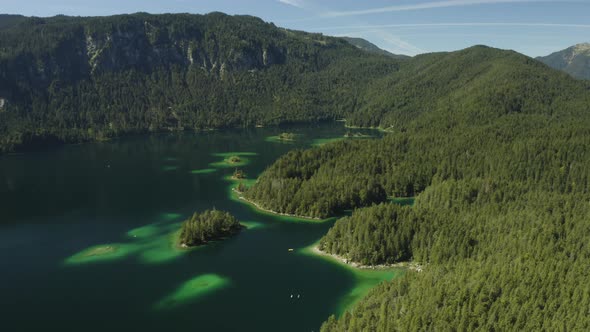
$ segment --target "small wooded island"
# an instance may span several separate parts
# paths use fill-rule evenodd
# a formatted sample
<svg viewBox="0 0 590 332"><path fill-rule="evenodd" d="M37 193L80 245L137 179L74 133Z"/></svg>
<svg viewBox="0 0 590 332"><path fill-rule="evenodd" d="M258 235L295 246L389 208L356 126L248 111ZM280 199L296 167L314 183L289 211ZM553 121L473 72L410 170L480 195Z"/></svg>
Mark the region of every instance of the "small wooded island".
<svg viewBox="0 0 590 332"><path fill-rule="evenodd" d="M183 222L179 238L179 245L182 247L191 247L205 244L212 240L215 240L231 236L239 232L243 227L235 217L227 212L213 209L199 213L195 212L191 217Z"/></svg>
<svg viewBox="0 0 590 332"><path fill-rule="evenodd" d="M243 170L239 169L236 168L232 176L232 179L238 180L247 178L246 177L246 173Z"/></svg>
<svg viewBox="0 0 590 332"><path fill-rule="evenodd" d="M284 141L294 141L296 138L296 134L292 133L284 132L285 133L281 133L278 137L279 140Z"/></svg>
<svg viewBox="0 0 590 332"><path fill-rule="evenodd" d="M232 164L234 164L242 162L242 160L239 156L232 156L225 160L229 163Z"/></svg>

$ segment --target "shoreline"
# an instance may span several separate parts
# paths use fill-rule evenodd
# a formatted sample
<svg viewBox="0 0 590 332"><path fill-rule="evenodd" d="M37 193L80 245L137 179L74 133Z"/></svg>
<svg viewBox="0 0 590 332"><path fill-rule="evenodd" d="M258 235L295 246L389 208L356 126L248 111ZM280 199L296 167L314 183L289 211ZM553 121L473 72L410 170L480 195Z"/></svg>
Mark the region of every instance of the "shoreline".
<svg viewBox="0 0 590 332"><path fill-rule="evenodd" d="M184 242L180 242L180 235L182 230L178 230L174 232L173 237L174 244L177 249L184 250L189 250L204 247L214 243L221 242L227 240L236 236L245 229L246 231L248 227L240 222L238 229L224 236L212 238L208 240L203 243L195 245L189 245Z"/></svg>
<svg viewBox="0 0 590 332"><path fill-rule="evenodd" d="M402 262L391 264L368 265L364 265L357 262L351 261L346 258L339 255L335 254L328 253L319 249L319 244L315 244L310 247L312 253L321 256L327 257L335 260L341 263L354 268L362 270L383 270L397 268L402 268L418 272L422 272L424 268L423 266L417 263L407 262Z"/></svg>
<svg viewBox="0 0 590 332"><path fill-rule="evenodd" d="M265 138L265 141L269 142L288 143L293 143L297 141L297 139L295 138L281 138L280 135L272 135L274 136L269 136Z"/></svg>
<svg viewBox="0 0 590 332"><path fill-rule="evenodd" d="M345 124L344 127L348 129L365 129L376 130L389 133L394 132L393 127L394 126L386 127L388 128L376 127L364 127L360 126L348 125L346 124L346 120L344 120Z"/></svg>
<svg viewBox="0 0 590 332"><path fill-rule="evenodd" d="M319 240L314 243L296 251L300 254L323 261L336 267L347 271L351 274L355 281L352 287L338 302L337 310L335 312L337 316L342 315L349 310L379 284L385 282L401 277L408 271L404 263L400 263L388 265L368 266L348 261L337 255L333 255L319 250Z"/></svg>
<svg viewBox="0 0 590 332"><path fill-rule="evenodd" d="M230 189L236 194L238 199L243 201L253 206L257 209L261 211L269 213L280 216L290 217L308 220L309 221L321 221L325 219L310 217L302 216L291 214L284 213L280 213L275 211L263 208L258 204L257 203L247 199L239 191L234 188Z"/></svg>

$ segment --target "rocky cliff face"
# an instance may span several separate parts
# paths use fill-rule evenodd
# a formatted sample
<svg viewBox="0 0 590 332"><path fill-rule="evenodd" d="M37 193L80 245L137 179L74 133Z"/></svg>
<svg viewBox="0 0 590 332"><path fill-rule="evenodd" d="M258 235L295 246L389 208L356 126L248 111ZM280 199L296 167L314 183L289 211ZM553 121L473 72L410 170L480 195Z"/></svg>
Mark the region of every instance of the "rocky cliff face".
<svg viewBox="0 0 590 332"><path fill-rule="evenodd" d="M92 73L103 71L115 71L130 68L152 69L156 67L176 65L183 66L195 66L212 73L219 74L224 70L246 70L261 69L284 61L285 55L285 50L272 45L250 44L244 47L236 48L222 49L214 35L210 38L204 39L201 33L174 37L162 26L158 27L145 20L142 25L123 31L117 30L104 33L97 33L85 32L84 40L85 56Z"/></svg>
<svg viewBox="0 0 590 332"><path fill-rule="evenodd" d="M590 79L590 43L584 43L573 46L569 48L552 54L545 57L539 57L537 59L554 68L564 71L574 77L582 79Z"/></svg>
<svg viewBox="0 0 590 332"><path fill-rule="evenodd" d="M0 18L0 152L47 143L92 141L132 133L172 130L199 130L214 128L275 124L300 121L315 121L339 118L354 107L354 97L369 78L384 75L397 68L398 64L391 59L364 53L343 40L318 34L282 29L251 16L231 16L220 13L203 15L177 14L154 15L138 13L105 17L73 17L59 16L48 18L20 17L16 19Z"/></svg>
<svg viewBox="0 0 590 332"><path fill-rule="evenodd" d="M3 54L0 49L0 76L5 84L0 83L0 91L11 82L26 82L26 85L44 89L56 81L70 83L105 73L132 70L147 72L160 68L170 68L176 66L186 69L190 67L198 68L223 79L228 73L245 70L258 70L286 62L288 57L288 46L284 42L287 32L253 17L234 17L216 13L208 15L165 16L159 15L138 14L104 18L57 18L43 19L31 18L14 29L17 33L7 29L4 35L0 35L0 43L13 54ZM35 38L40 41L31 43Z"/></svg>

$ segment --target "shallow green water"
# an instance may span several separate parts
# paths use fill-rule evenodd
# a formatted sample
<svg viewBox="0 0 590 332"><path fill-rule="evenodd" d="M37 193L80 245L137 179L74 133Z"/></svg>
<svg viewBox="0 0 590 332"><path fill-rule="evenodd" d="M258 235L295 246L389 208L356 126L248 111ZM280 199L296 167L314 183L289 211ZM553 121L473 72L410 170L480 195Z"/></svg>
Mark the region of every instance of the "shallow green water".
<svg viewBox="0 0 590 332"><path fill-rule="evenodd" d="M41 152L0 156L0 267L0 307L3 331L55 330L114 331L158 331L195 329L201 331L315 331L330 314L341 312L379 281L394 277L399 271L359 271L304 251L325 233L334 221L319 222L279 216L261 212L239 200L230 189L237 183L230 179L235 167L224 164L224 159L238 154L245 162L239 166L249 177L254 177L281 155L294 148L308 147L322 139L339 138L348 130L336 123L312 127L291 127L286 129L301 136L291 144L278 144L266 141L267 137L280 134L286 128L259 128L254 130L167 134L126 138L102 143L65 146ZM247 227L235 237L203 247L187 250L178 249L173 242L179 223L193 212L213 207L230 211Z"/></svg>

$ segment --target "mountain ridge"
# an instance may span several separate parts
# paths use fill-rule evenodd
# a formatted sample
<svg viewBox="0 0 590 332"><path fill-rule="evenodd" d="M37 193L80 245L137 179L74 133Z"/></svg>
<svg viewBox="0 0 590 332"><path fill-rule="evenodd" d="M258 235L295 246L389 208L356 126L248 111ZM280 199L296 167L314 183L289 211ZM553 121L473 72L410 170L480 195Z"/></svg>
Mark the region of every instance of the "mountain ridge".
<svg viewBox="0 0 590 332"><path fill-rule="evenodd" d="M175 130L198 130L226 127L246 127L294 122L308 122L347 118L349 125L404 129L419 117L426 121L436 116L431 110L443 107L455 107L457 116L475 119L496 116L498 112L527 112L535 107L540 111L551 112L553 108L547 100L567 96L568 103L576 99L571 94L550 92L557 86L568 86L583 97L584 83L566 79L564 75L516 52L496 49L479 45L459 51L424 54L406 60L364 51L341 38L285 29L251 16L211 13L206 15L137 13L107 17L77 17L27 18L7 29L0 29L0 128L0 150L7 151L45 144L94 141L128 134Z"/></svg>
<svg viewBox="0 0 590 332"><path fill-rule="evenodd" d="M345 37L340 37L358 48L366 51L372 53L389 56L400 59L405 59L410 58L410 56L397 54L392 53L379 47L365 39L356 37L349 37L343 36Z"/></svg>
<svg viewBox="0 0 590 332"><path fill-rule="evenodd" d="M549 55L535 58L538 60L546 64L551 67L565 72L576 78L590 80L590 43L580 43L563 50L555 52Z"/></svg>
<svg viewBox="0 0 590 332"><path fill-rule="evenodd" d="M338 38L280 28L251 16L232 16L216 12L204 15L182 14L155 15L143 13L105 17L75 17L27 18L8 29L0 29L0 97L3 101L0 110L0 149L7 151L46 140L65 142L91 141L130 133L276 124L287 122L327 120L341 117L353 107L360 82L396 70L397 62L384 56L370 55Z"/></svg>

